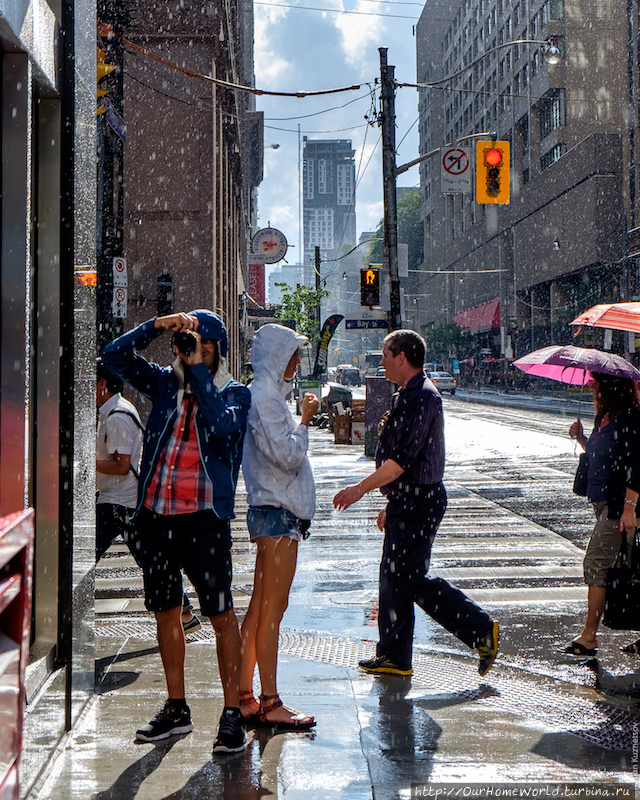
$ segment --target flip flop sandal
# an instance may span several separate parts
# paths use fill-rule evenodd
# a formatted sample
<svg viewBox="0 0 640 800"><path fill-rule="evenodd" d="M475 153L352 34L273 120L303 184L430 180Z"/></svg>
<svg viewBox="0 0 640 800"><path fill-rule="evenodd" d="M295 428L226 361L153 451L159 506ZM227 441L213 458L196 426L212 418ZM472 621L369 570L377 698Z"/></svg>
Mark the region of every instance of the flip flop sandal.
<svg viewBox="0 0 640 800"><path fill-rule="evenodd" d="M574 641L559 651L569 655L587 657L593 657L597 655L597 648L590 649L578 642Z"/></svg>
<svg viewBox="0 0 640 800"><path fill-rule="evenodd" d="M620 648L621 652L628 654L640 655L640 639L632 643L624 646Z"/></svg>
<svg viewBox="0 0 640 800"><path fill-rule="evenodd" d="M274 721L268 720L266 714L284 705L278 694L270 696L261 695L260 702L259 727L270 728L273 733L289 731L308 731L316 725L314 717L301 714L290 709L286 709L296 715L289 721Z"/></svg>

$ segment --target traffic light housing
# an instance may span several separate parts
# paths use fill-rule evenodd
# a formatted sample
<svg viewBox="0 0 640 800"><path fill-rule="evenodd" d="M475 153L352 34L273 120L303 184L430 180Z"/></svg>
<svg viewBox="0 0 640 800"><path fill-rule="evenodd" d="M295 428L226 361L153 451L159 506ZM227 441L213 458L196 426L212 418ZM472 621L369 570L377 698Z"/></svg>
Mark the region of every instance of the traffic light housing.
<svg viewBox="0 0 640 800"><path fill-rule="evenodd" d="M360 281L361 305L371 307L380 305L380 269L371 266L360 270L361 274Z"/></svg>
<svg viewBox="0 0 640 800"><path fill-rule="evenodd" d="M506 204L510 202L510 141L478 141L476 145L476 202L480 204Z"/></svg>
<svg viewBox="0 0 640 800"><path fill-rule="evenodd" d="M100 84L101 80L115 70L117 66L107 63L108 54L97 45L97 72L96 76L97 86L97 99L108 94L108 90L101 88ZM98 115L104 114L106 112L106 108L98 105L96 111Z"/></svg>

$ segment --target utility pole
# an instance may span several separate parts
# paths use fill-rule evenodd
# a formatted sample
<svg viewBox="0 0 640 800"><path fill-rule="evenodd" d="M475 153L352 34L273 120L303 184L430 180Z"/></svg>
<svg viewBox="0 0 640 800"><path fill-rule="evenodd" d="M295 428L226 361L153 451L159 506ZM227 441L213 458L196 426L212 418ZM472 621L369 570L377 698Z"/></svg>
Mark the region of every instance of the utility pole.
<svg viewBox="0 0 640 800"><path fill-rule="evenodd" d="M320 272L320 266L321 262L320 253L320 247L315 245L314 252L314 261L315 285L317 301L316 312L316 324L318 339L316 346L316 354L320 344L319 339L321 324L321 301L319 297L319 292L321 287Z"/></svg>
<svg viewBox="0 0 640 800"><path fill-rule="evenodd" d="M396 178L395 125L395 99L394 66L387 65L387 48L379 48L381 77L381 108L380 123L382 134L382 161L384 217L384 247L388 263L390 286L390 310L388 314L388 330L392 331L402 328L399 275L398 267L397 214Z"/></svg>

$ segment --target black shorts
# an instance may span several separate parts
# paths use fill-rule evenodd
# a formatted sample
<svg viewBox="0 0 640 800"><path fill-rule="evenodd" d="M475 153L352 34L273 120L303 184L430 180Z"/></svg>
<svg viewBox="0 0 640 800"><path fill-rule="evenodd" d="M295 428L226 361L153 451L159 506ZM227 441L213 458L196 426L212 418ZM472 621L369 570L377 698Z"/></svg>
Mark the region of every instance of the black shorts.
<svg viewBox="0 0 640 800"><path fill-rule="evenodd" d="M136 517L136 529L130 547L136 550L136 559L143 571L145 592L145 606L151 612L162 612L182 605L183 592L181 569L185 572L197 592L202 614L210 617L215 616L233 608L231 592L232 571L230 522L221 520L210 510L173 516L162 516L143 508Z"/></svg>

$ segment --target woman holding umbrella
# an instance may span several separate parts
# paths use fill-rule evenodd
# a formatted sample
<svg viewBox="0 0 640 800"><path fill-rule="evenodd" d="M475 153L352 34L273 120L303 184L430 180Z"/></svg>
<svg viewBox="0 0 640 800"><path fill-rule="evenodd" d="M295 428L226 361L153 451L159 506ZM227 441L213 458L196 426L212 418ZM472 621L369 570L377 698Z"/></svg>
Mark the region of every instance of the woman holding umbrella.
<svg viewBox="0 0 640 800"><path fill-rule="evenodd" d="M615 564L622 542L622 537L633 532L637 526L636 509L640 492L640 397L635 381L630 378L605 374L591 370L592 386L596 416L593 431L587 439L582 424L579 419L570 426L569 434L576 439L588 455L587 497L593 505L596 521L584 559L583 571L588 590L588 605L587 618L580 634L562 651L575 656L595 656L597 652L597 632L604 609L607 570ZM640 654L640 640L621 648L624 652Z"/></svg>

